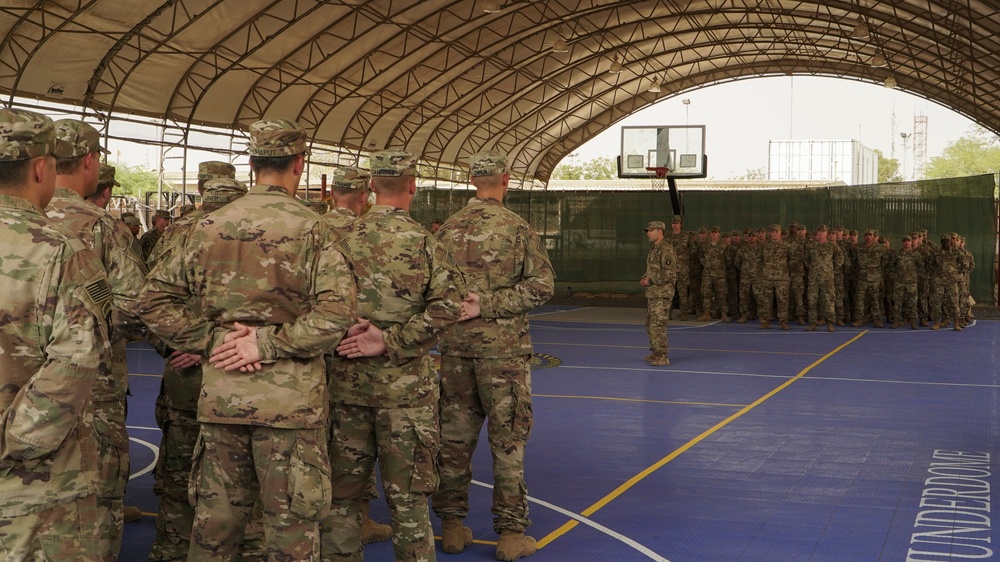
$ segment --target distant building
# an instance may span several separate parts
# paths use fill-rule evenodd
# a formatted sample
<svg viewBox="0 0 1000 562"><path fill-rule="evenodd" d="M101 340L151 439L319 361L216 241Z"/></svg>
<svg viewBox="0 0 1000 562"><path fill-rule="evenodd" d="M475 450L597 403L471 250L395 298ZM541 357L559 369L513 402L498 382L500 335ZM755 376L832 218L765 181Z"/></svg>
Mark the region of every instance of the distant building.
<svg viewBox="0 0 1000 562"><path fill-rule="evenodd" d="M769 144L768 177L769 181L839 181L849 185L878 184L878 158L875 152L855 140L771 140Z"/></svg>

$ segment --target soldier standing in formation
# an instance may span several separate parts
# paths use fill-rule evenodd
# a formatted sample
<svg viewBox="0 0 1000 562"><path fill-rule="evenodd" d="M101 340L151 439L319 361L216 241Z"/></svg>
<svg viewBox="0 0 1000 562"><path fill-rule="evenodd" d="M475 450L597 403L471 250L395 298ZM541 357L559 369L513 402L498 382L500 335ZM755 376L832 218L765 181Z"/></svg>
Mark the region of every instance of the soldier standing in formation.
<svg viewBox="0 0 1000 562"><path fill-rule="evenodd" d="M462 306L462 321L443 333L438 347L442 355L440 393L441 452L439 456L440 485L432 497L433 510L442 520L442 546L446 553L462 552L472 541L472 531L461 523L468 513L471 461L483 423L488 419L488 439L493 459L494 481L493 497L494 529L500 536L496 552L497 560L514 560L533 554L537 549L535 539L523 533L529 524L526 485L524 479L524 451L532 424L530 361L532 348L528 326L528 312L547 301L554 293L554 272L541 239L526 221L501 204L509 183L506 155L490 151L475 154L470 161L470 178L478 193L467 206L447 219L437 235L447 253L454 257L468 290Z"/></svg>
<svg viewBox="0 0 1000 562"><path fill-rule="evenodd" d="M678 299L679 321L686 321L689 310L693 307L692 299L700 299L700 294L694 295L691 289L690 272L690 267L692 256L695 252L695 243L694 236L689 232L682 230L682 217L674 216L671 222L671 231L665 234L664 238L673 247L675 258L674 276L675 290Z"/></svg>
<svg viewBox="0 0 1000 562"><path fill-rule="evenodd" d="M806 330L815 331L817 325L825 321L828 332L833 332L836 313L835 302L834 269L843 266L843 255L839 247L827 238L828 231L826 225L820 224L816 230L816 240L807 246L805 254L806 265L808 272L808 317L809 325Z"/></svg>
<svg viewBox="0 0 1000 562"><path fill-rule="evenodd" d="M233 559L252 512L260 500L269 559L314 560L319 548L319 523L330 511L330 463L327 447L328 392L323 354L338 342L354 320L357 306L355 284L348 263L338 248L339 236L325 221L293 199L305 168L306 133L298 124L283 120L263 120L250 125L250 165L257 181L246 196L198 220L180 246L169 252L144 285L141 297L143 318L148 328L173 349L207 356L197 414L201 429L195 448L192 493L196 511L188 560Z"/></svg>
<svg viewBox="0 0 1000 562"><path fill-rule="evenodd" d="M646 288L647 308L646 326L652 353L645 358L653 366L670 366L668 355L668 328L674 291L676 255L672 246L664 241L664 224L660 221L650 221L645 229L648 239L652 246L647 256L646 270L639 283Z"/></svg>
<svg viewBox="0 0 1000 562"><path fill-rule="evenodd" d="M99 495L99 514L103 534L108 546L105 560L117 560L121 544L124 519L123 501L129 476L129 441L125 423L126 416L127 366L124 352L126 336L137 327L137 296L147 270L138 254L134 238L126 226L103 209L83 200L97 191L100 168L100 154L107 151L100 145L100 134L93 127L80 121L65 119L54 123L58 146L56 190L46 210L49 217L78 236L98 253L111 287L113 310L110 347L102 358L99 378L92 391L94 406L94 426L99 443L102 490Z"/></svg>
<svg viewBox="0 0 1000 562"><path fill-rule="evenodd" d="M41 210L49 204L55 190L57 140L51 119L29 111L0 109L0 257L0 288L5 296L0 304L0 316L9 320L0 324L0 349L21 350L16 353L0 353L0 541L9 560L102 560L110 550L99 526L97 496L101 486L97 445L92 424L92 392L110 350L109 324L111 290L98 254L84 242L56 224Z"/></svg>
<svg viewBox="0 0 1000 562"><path fill-rule="evenodd" d="M740 292L739 296L740 310L739 323L743 323L756 316L755 286L759 283L762 267L762 256L755 231L747 229L744 238L745 242L737 253L736 264L740 271Z"/></svg>
<svg viewBox="0 0 1000 562"><path fill-rule="evenodd" d="M896 253L890 263L889 268L895 281L894 286L893 308L891 312L892 328L897 328L904 325L909 324L912 329L917 329L918 315L917 303L918 287L918 271L924 267L923 258L913 247L911 235L904 235L902 239L902 250Z"/></svg>
<svg viewBox="0 0 1000 562"><path fill-rule="evenodd" d="M857 259L858 281L854 312L855 318L853 326L857 327L866 321L867 314L873 318L875 327L879 328L883 327L882 316L882 296L883 274L887 261L885 247L877 243L876 232L872 229L866 229L865 234L865 243L857 248Z"/></svg>
<svg viewBox="0 0 1000 562"><path fill-rule="evenodd" d="M436 455L439 448L437 409L439 393L437 377L429 352L437 340L438 332L460 320L462 296L455 284L461 277L442 246L408 214L416 191L416 155L401 151L379 151L370 156L375 206L344 228L342 246L353 267L358 290L358 315L364 321L353 327L336 351L351 360L334 362L330 379L330 455L332 467L332 510L324 525L323 559L363 561L363 543L360 510L373 479L376 458L379 462L392 518L394 558L402 562L433 562L436 557L426 497L437 488Z"/></svg>
<svg viewBox="0 0 1000 562"><path fill-rule="evenodd" d="M782 330L788 330L789 298L789 267L791 252L789 245L781 237L781 227L778 223L770 226L770 240L761 246L761 281L757 295L761 329L769 329L773 311L775 311Z"/></svg>
<svg viewBox="0 0 1000 562"><path fill-rule="evenodd" d="M723 322L729 322L726 281L726 247L720 240L720 227L712 226L708 239L701 246L700 258L702 266L701 297L702 303L702 315L698 319L703 322L711 319L713 310L719 309ZM715 301L715 306L713 306L713 296Z"/></svg>

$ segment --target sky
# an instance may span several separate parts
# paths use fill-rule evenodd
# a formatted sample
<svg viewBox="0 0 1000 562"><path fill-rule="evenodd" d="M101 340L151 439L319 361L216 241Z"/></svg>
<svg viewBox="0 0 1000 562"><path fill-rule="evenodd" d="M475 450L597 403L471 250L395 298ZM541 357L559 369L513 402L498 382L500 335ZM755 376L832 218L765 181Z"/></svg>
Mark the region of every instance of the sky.
<svg viewBox="0 0 1000 562"><path fill-rule="evenodd" d="M974 122L938 104L903 91L854 80L811 76L783 76L749 79L706 87L669 98L624 119L573 152L577 156L565 158L562 163L579 162L602 156L614 157L620 153L620 128L624 125L706 125L706 153L709 158L708 177L712 179L735 179L749 171L767 167L769 140L858 140L866 147L880 150L889 158L895 141L895 157L905 169L908 180L913 171L913 141L908 139L906 152L899 134L913 132L915 115L923 112L927 117L927 159L939 156L948 145L967 133ZM895 135L892 134L893 112L896 120ZM683 98L691 101L686 107L682 102Z"/></svg>

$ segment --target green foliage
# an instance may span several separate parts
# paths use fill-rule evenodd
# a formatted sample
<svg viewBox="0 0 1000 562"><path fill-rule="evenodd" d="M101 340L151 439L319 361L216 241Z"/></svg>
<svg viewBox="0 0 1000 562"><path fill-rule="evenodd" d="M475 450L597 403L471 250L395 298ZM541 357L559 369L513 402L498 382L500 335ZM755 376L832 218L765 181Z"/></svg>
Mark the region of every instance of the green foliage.
<svg viewBox="0 0 1000 562"><path fill-rule="evenodd" d="M551 179L556 180L609 180L617 178L617 166L615 161L610 157L606 156L602 156L590 160L584 161L579 164L561 164L554 169L552 174Z"/></svg>
<svg viewBox="0 0 1000 562"><path fill-rule="evenodd" d="M979 126L972 126L967 133L946 147L941 156L931 158L925 167L923 173L925 179L938 178L959 177L995 173L1000 172L1000 139L994 134Z"/></svg>
<svg viewBox="0 0 1000 562"><path fill-rule="evenodd" d="M130 164L121 162L116 162L112 165L116 167L115 178L122 186L114 188L113 193L119 196L126 196L140 198L140 193L149 192L156 192L158 185L158 173L143 166Z"/></svg>
<svg viewBox="0 0 1000 562"><path fill-rule="evenodd" d="M756 181L767 180L768 176L767 172L765 168L761 167L756 169L748 169L744 175L734 178L736 180L752 181Z"/></svg>
<svg viewBox="0 0 1000 562"><path fill-rule="evenodd" d="M874 151L878 159L878 183L900 182L903 181L900 168L900 163L898 159L885 157L881 150L875 149Z"/></svg>

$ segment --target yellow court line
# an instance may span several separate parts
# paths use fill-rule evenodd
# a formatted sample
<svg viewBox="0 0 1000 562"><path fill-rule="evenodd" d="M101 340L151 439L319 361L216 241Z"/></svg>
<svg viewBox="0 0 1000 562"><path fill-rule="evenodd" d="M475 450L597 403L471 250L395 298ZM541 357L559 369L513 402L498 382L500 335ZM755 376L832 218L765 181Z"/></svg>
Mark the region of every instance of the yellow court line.
<svg viewBox="0 0 1000 562"><path fill-rule="evenodd" d="M642 480L694 446L772 397L798 380L814 368L866 334L869 330L865 330L817 360L793 377L758 399L699 435L621 485L602 499L581 512L582 516L589 517L628 490ZM571 520L540 540L537 545L540 549L571 530L579 524L577 520Z"/></svg>
<svg viewBox="0 0 1000 562"><path fill-rule="evenodd" d="M704 351L722 353L737 353L756 354L816 356L821 355L818 353L771 351L728 349L720 349L698 348L675 347L671 346L669 350ZM622 348L627 349L648 349L648 346L640 346L601 344L575 343L567 342L540 342L533 339L533 345L575 346L588 347Z"/></svg>
<svg viewBox="0 0 1000 562"><path fill-rule="evenodd" d="M638 399L614 397L592 396L570 395L538 394L533 393L532 398L541 397L564 398L600 400L663 404L682 405L721 406L719 407L742 407L747 406L744 404L711 403L678 401L673 401Z"/></svg>

